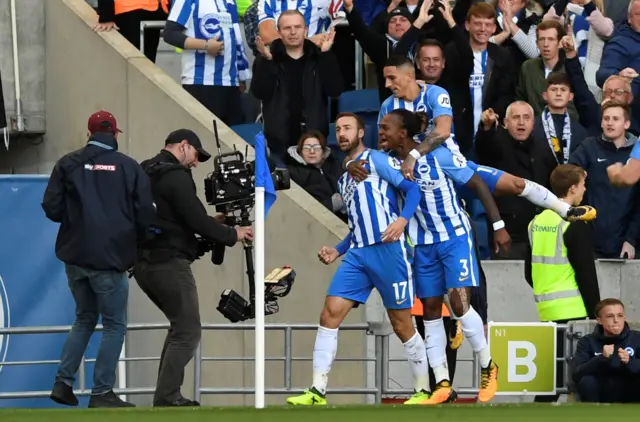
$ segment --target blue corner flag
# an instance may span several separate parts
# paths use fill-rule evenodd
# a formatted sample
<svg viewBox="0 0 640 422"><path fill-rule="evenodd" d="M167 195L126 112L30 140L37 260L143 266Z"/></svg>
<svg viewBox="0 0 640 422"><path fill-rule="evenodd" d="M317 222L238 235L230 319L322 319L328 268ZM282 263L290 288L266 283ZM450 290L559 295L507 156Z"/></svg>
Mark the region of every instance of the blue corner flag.
<svg viewBox="0 0 640 422"><path fill-rule="evenodd" d="M277 197L266 155L266 144L264 136L261 132L256 135L255 140L255 187L263 187L265 190L265 213L264 218L266 219L271 206L275 203Z"/></svg>

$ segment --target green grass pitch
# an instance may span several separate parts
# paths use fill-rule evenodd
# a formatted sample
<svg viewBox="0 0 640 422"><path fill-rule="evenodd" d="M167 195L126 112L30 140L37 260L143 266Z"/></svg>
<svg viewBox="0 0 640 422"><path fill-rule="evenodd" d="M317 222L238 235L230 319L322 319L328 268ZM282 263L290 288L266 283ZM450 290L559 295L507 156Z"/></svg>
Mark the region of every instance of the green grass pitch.
<svg viewBox="0 0 640 422"><path fill-rule="evenodd" d="M610 421L635 421L640 413L640 405L604 405L570 404L555 406L547 404L525 404L521 405L447 405L435 407L384 406L304 407L272 407L260 410L240 407L235 408L157 409L144 408L128 409L96 409L50 410L4 409L0 410L0 421L5 422L167 422L322 422L390 422L396 421L460 422L538 422L561 421L565 422Z"/></svg>

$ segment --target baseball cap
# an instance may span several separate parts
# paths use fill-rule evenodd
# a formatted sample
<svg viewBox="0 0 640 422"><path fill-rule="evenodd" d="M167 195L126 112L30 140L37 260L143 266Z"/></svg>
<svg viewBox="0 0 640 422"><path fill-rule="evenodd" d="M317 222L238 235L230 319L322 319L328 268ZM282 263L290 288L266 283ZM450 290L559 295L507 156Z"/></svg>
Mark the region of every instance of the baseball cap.
<svg viewBox="0 0 640 422"><path fill-rule="evenodd" d="M192 131L188 129L178 129L178 130L171 132L168 136L165 142L165 145L179 143L185 140L198 151L198 162L205 162L211 158L211 155L207 151L203 149L202 144L197 134Z"/></svg>
<svg viewBox="0 0 640 422"><path fill-rule="evenodd" d="M405 7L398 7L391 11L388 15L389 22L393 17L398 16L402 16L406 18L412 23L414 22L415 18L413 14Z"/></svg>
<svg viewBox="0 0 640 422"><path fill-rule="evenodd" d="M102 132L117 133L122 133L121 129L118 129L116 120L114 115L107 111L101 110L94 113L89 117L88 124L88 129L90 133Z"/></svg>

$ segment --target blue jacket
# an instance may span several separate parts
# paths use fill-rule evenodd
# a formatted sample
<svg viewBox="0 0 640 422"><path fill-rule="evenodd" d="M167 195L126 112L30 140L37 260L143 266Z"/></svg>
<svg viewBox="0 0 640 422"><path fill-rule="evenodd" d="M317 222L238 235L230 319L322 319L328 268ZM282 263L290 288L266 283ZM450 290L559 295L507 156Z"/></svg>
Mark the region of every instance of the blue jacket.
<svg viewBox="0 0 640 422"><path fill-rule="evenodd" d="M596 82L600 88L602 87L607 78L618 73L622 70L629 67L634 69L640 73L640 33L634 31L628 23L622 23L617 26L611 39L605 44L601 60L601 64L596 74ZM640 80L637 78L632 81L632 86L634 97L637 97L640 93Z"/></svg>
<svg viewBox="0 0 640 422"><path fill-rule="evenodd" d="M572 368L572 379L577 384L582 377L590 375L598 377L627 377L631 375L640 375L640 340L640 332L630 329L625 321L625 327L620 335L612 337L605 336L601 325L597 325L593 333L583 337L578 341L575 354L571 364ZM629 364L625 364L621 362L617 352L618 348L626 349L630 356ZM614 347L614 352L608 359L602 355L603 347L611 343Z"/></svg>
<svg viewBox="0 0 640 422"><path fill-rule="evenodd" d="M151 222L155 212L149 179L138 163L131 158L117 151L117 141L112 134L99 133L93 135L85 147L64 156L55 165L43 198L42 207L47 217L54 222L61 223L55 247L57 257L63 262L93 270L104 270L123 272L132 267L137 255L137 238Z"/></svg>
<svg viewBox="0 0 640 422"><path fill-rule="evenodd" d="M601 136L588 138L582 142L569 158L569 163L578 165L588 172L586 183L587 189L583 203L593 206L597 209L598 216L593 222L594 248L595 252L602 257L619 258L623 242L627 241L635 247L640 246L640 185L627 188L618 188L611 185L607 173L607 167L617 162L626 164L634 145L639 139L629 133L626 145L618 149L612 142L605 140Z"/></svg>

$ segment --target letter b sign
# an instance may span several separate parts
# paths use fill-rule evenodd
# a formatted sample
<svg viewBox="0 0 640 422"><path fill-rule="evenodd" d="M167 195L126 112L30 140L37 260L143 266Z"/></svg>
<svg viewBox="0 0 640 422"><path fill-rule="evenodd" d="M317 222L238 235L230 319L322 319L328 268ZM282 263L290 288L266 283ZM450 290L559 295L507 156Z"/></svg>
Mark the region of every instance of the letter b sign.
<svg viewBox="0 0 640 422"><path fill-rule="evenodd" d="M536 378L537 368L534 362L536 355L536 348L534 344L528 341L508 341L507 345L508 349L508 358L507 362L508 368L507 378L508 382L512 382L527 383L532 381ZM524 350L524 356L522 353Z"/></svg>
<svg viewBox="0 0 640 422"><path fill-rule="evenodd" d="M489 344L493 360L501 369L498 376L498 393L505 395L520 395L526 390L528 394L555 394L556 360L556 325L552 323L489 323Z"/></svg>

